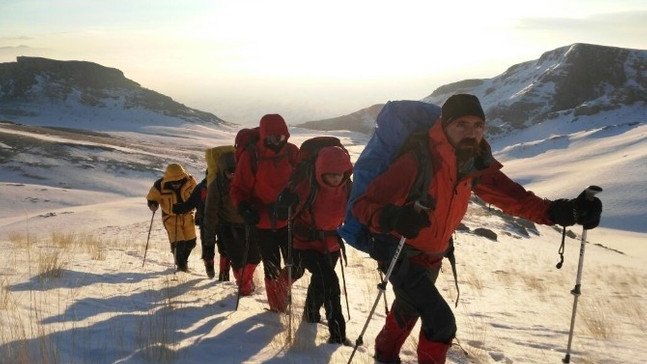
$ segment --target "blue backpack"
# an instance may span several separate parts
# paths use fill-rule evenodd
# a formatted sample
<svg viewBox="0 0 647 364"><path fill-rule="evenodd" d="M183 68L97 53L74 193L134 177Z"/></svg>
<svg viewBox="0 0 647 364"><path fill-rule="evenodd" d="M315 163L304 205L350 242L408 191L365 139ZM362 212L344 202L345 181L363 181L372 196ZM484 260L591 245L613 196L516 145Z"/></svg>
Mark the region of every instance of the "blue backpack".
<svg viewBox="0 0 647 364"><path fill-rule="evenodd" d="M363 194L371 181L386 170L389 166L401 153L412 145L411 139L415 136L422 137L426 141L427 131L440 116L441 108L437 105L416 101L388 101L378 115L374 133L355 163L353 171L353 183L346 210L345 221L338 231L341 236L348 244L361 251L369 253L369 229L359 222L352 213L352 206L356 199ZM423 191L425 192L429 182L429 177L418 176L418 180L424 181L415 183L413 190L421 190L409 192L410 197ZM423 149L427 158L426 148L417 148Z"/></svg>

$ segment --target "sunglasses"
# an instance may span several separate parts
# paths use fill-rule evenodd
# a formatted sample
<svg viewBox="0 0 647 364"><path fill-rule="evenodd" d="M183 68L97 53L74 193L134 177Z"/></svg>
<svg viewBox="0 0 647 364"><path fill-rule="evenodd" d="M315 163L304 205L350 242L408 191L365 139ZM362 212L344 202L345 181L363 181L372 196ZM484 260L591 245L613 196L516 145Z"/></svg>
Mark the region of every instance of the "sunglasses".
<svg viewBox="0 0 647 364"><path fill-rule="evenodd" d="M285 141L286 139L286 135L268 135L265 139L267 143L272 144L279 144Z"/></svg>

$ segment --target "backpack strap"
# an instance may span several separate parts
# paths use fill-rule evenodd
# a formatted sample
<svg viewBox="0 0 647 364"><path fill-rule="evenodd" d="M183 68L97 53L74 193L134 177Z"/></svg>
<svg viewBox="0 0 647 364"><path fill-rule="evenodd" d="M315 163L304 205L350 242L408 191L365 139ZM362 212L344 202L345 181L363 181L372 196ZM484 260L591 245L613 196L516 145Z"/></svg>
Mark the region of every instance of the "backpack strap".
<svg viewBox="0 0 647 364"><path fill-rule="evenodd" d="M431 197L428 194L429 185L430 185L433 172L432 160L428 148L428 137L427 130L421 130L413 133L408 137L404 144L400 155L410 151L414 153L418 162L418 173L415 182L410 190L407 198L407 202L412 202L418 200L425 202L430 206L434 206L435 204Z"/></svg>
<svg viewBox="0 0 647 364"><path fill-rule="evenodd" d="M418 161L419 171L413 186L410 191L407 200L409 202L422 199L428 206L434 206L434 201L427 193L431 180L433 172L432 160L428 148L428 135L426 130L414 132L407 140L403 148L404 149L413 151ZM457 277L456 262L454 252L455 251L453 237L449 241L449 246L443 255L449 260L457 293L457 297L455 301L455 307L457 307L460 295L460 292Z"/></svg>

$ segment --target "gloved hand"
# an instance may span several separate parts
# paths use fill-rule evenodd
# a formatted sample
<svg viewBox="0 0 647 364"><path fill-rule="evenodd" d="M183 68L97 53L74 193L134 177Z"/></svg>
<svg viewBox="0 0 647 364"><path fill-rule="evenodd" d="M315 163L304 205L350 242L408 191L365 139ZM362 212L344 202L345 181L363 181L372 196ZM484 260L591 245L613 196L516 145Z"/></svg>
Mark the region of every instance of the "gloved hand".
<svg viewBox="0 0 647 364"><path fill-rule="evenodd" d="M575 216L575 207L574 200L558 199L553 201L548 211L550 219L556 224L564 226L569 226L574 225L576 221Z"/></svg>
<svg viewBox="0 0 647 364"><path fill-rule="evenodd" d="M380 230L385 233L388 233L394 230L407 239L412 239L418 236L421 229L428 227L431 225L427 214L425 210L415 208L413 203L400 207L390 204L383 207L379 217Z"/></svg>
<svg viewBox="0 0 647 364"><path fill-rule="evenodd" d="M172 213L178 215L184 213L184 211L182 209L182 205L179 203L175 203L172 207Z"/></svg>
<svg viewBox="0 0 647 364"><path fill-rule="evenodd" d="M154 212L159 208L159 204L155 201L148 200L148 206L151 211Z"/></svg>
<svg viewBox="0 0 647 364"><path fill-rule="evenodd" d="M570 226L576 223L582 225L586 229L592 229L598 226L602 210L602 203L597 197L593 197L591 200L587 199L586 191L584 191L575 199L569 200L565 199L554 200L549 209L549 216L554 223L564 226Z"/></svg>
<svg viewBox="0 0 647 364"><path fill-rule="evenodd" d="M238 211L245 221L245 224L255 226L260 220L259 214L256 210L250 203L246 201L241 201L238 206Z"/></svg>
<svg viewBox="0 0 647 364"><path fill-rule="evenodd" d="M275 205L275 211L276 215L279 220L286 220L289 218L288 213L288 208L298 203L299 199L297 193L287 188L281 192L277 198Z"/></svg>
<svg viewBox="0 0 647 364"><path fill-rule="evenodd" d="M583 225L583 229L592 229L598 226L602 211L602 204L599 198L594 196L591 200L587 199L586 191L584 191L574 200L575 214L577 223Z"/></svg>

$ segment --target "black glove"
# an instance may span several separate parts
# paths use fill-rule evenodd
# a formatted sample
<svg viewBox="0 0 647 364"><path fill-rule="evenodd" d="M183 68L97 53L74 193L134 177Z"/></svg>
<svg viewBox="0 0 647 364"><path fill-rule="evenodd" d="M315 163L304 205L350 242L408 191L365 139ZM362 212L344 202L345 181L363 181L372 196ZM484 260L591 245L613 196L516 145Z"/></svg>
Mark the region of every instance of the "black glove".
<svg viewBox="0 0 647 364"><path fill-rule="evenodd" d="M179 215L180 214L184 213L183 208L182 210L182 205L179 203L177 203L172 206L172 210L173 214Z"/></svg>
<svg viewBox="0 0 647 364"><path fill-rule="evenodd" d="M380 230L385 233L388 233L394 230L407 239L412 239L418 236L421 229L428 227L431 225L426 211L422 210L416 211L413 204L409 204L399 207L390 204L385 206L380 214L379 220Z"/></svg>
<svg viewBox="0 0 647 364"><path fill-rule="evenodd" d="M564 226L569 226L574 225L576 221L575 214L575 205L574 200L560 199L553 201L548 211L550 219L556 224Z"/></svg>
<svg viewBox="0 0 647 364"><path fill-rule="evenodd" d="M288 208L293 206L299 202L299 199L297 193L291 190L286 188L279 195L275 204L275 212L278 220L286 220L289 218L288 213Z"/></svg>
<svg viewBox="0 0 647 364"><path fill-rule="evenodd" d="M157 211L158 207L159 209L159 204L155 201L149 200L147 201L149 209L153 212Z"/></svg>
<svg viewBox="0 0 647 364"><path fill-rule="evenodd" d="M260 220L259 214L256 210L250 203L246 201L241 201L238 206L238 212L243 218L246 224L249 225L255 226Z"/></svg>
<svg viewBox="0 0 647 364"><path fill-rule="evenodd" d="M592 229L598 226L602 210L602 203L597 197L593 197L591 200L587 199L585 190L575 199L569 200L565 199L554 200L549 209L549 216L554 223L564 226L570 226L576 223L582 225L586 229Z"/></svg>
<svg viewBox="0 0 647 364"><path fill-rule="evenodd" d="M583 191L574 201L574 205L576 220L577 223L583 225L583 229L592 229L598 226L602 211L602 204L599 198L593 196L591 200L587 199L586 191Z"/></svg>

